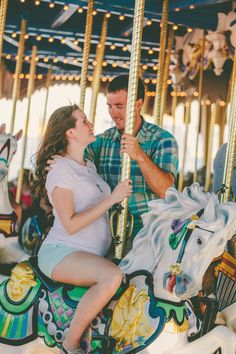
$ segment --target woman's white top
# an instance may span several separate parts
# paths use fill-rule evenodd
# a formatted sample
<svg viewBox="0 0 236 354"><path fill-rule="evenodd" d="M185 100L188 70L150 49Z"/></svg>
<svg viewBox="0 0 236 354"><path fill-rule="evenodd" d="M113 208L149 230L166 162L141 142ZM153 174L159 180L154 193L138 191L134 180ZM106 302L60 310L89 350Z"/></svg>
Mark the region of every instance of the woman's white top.
<svg viewBox="0 0 236 354"><path fill-rule="evenodd" d="M111 243L111 237L109 223L108 212L104 213L103 215L87 226L79 230L72 235L68 234L68 233L63 226L58 216L52 201L51 194L56 187L72 190L74 198L75 211L79 213L97 204L106 198L110 193L110 186L97 174L95 165L91 161L87 160L87 165L85 166L81 165L75 161L66 157L61 158L56 160L47 176L46 183L46 187L50 203L53 205L53 213L55 217L54 223L47 237L44 242L44 245L48 244L57 243L64 244L69 247L103 256L107 253Z"/></svg>

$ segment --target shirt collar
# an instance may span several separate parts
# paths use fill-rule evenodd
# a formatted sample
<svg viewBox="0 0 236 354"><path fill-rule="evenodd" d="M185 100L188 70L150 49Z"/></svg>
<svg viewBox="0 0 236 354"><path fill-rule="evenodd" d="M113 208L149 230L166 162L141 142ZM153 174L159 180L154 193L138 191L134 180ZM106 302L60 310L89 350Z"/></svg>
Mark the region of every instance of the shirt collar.
<svg viewBox="0 0 236 354"><path fill-rule="evenodd" d="M142 118L142 125L141 128L138 133L137 135L137 139L139 143L145 143L146 137L147 127L147 123L143 118L144 117L140 117ZM115 128L114 135L113 134L113 139L114 141L119 140L121 140L121 135L119 131Z"/></svg>

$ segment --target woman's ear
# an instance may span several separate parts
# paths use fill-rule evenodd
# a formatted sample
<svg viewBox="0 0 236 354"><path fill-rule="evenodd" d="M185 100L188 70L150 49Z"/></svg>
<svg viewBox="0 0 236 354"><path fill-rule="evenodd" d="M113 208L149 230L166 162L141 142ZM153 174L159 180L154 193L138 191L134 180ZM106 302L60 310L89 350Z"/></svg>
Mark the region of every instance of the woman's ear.
<svg viewBox="0 0 236 354"><path fill-rule="evenodd" d="M66 133L66 137L69 138L73 137L73 131L71 128L67 130Z"/></svg>

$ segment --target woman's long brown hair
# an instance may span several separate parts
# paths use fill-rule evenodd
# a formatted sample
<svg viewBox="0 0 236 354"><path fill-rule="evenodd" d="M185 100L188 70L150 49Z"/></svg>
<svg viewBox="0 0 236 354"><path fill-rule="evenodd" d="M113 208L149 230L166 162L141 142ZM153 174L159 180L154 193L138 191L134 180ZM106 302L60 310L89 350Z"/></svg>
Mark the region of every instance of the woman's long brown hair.
<svg viewBox="0 0 236 354"><path fill-rule="evenodd" d="M81 109L76 105L70 105L61 107L55 111L51 116L48 122L46 130L42 141L36 155L36 159L35 174L33 185L33 192L35 196L41 198L42 204L50 206L45 185L47 175L48 171L46 169L47 165L47 161L55 155L59 155L63 156L65 155L68 142L66 135L66 131L71 128L74 128L76 124L76 120L73 115L74 111Z"/></svg>

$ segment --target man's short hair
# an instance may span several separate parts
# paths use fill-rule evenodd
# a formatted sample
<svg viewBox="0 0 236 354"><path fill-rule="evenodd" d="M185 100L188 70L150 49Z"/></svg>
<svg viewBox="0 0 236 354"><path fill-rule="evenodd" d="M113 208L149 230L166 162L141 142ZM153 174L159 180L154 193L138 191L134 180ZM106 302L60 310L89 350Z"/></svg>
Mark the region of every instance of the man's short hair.
<svg viewBox="0 0 236 354"><path fill-rule="evenodd" d="M106 93L113 93L122 90L128 91L128 87L129 75L120 75L116 77L110 82L109 83L106 88ZM140 99L144 100L145 94L145 89L143 81L139 78L138 81L138 87L137 100Z"/></svg>

